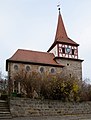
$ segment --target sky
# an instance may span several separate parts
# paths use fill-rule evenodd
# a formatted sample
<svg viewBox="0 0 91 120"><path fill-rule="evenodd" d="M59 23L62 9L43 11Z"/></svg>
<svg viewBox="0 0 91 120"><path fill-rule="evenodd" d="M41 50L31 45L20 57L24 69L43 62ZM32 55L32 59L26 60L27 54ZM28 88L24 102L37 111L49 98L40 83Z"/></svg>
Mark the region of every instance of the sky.
<svg viewBox="0 0 91 120"><path fill-rule="evenodd" d="M69 38L70 38L79 44L80 44L79 49L79 59L83 59L84 60L83 65L83 79L87 78L91 79L90 70L91 72L91 61L90 63L91 57L91 30L91 0L44 0L46 1L40 0L0 0L0 69L5 76L7 74L6 69L6 59L8 59L15 53L17 49L24 49L38 51L42 51L46 52L53 42L55 37L56 30L58 17L58 11L57 4L61 3L60 4L61 12L65 27Z"/></svg>

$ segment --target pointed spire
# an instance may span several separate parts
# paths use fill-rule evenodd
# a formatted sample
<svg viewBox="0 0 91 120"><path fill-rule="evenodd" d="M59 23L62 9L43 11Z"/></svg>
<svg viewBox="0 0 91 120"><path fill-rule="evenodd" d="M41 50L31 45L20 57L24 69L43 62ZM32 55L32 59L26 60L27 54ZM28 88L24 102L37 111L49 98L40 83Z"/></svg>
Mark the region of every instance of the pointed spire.
<svg viewBox="0 0 91 120"><path fill-rule="evenodd" d="M59 42L60 39L67 38L67 34L65 28L62 18L60 10L60 8L58 8L59 12L58 21L57 28L56 32L55 41L58 40Z"/></svg>
<svg viewBox="0 0 91 120"><path fill-rule="evenodd" d="M78 44L69 38L67 35L63 21L60 10L60 7L58 5L59 9L58 7L59 12L58 21L56 33L55 38L55 42L59 42L68 44L72 44L78 46Z"/></svg>
<svg viewBox="0 0 91 120"><path fill-rule="evenodd" d="M54 48L57 43L66 44L78 46L80 45L78 44L68 37L67 35L63 21L60 10L60 5L59 5L57 6L59 11L58 20L57 28L55 37L54 42L49 49L48 52Z"/></svg>

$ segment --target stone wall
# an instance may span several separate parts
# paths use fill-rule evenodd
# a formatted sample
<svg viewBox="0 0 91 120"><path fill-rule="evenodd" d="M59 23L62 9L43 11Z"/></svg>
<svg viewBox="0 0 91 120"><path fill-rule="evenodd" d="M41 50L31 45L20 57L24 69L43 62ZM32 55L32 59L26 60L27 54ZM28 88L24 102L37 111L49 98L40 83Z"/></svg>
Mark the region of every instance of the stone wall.
<svg viewBox="0 0 91 120"><path fill-rule="evenodd" d="M65 76L66 74L73 75L73 76L79 78L77 79L82 80L82 60L72 59L68 59L63 58L59 59L56 59L57 63L63 64L65 66L64 71ZM66 71L65 72L65 70L66 70Z"/></svg>
<svg viewBox="0 0 91 120"><path fill-rule="evenodd" d="M9 71L8 73L9 77L9 83L10 93L18 91L16 92L20 93L22 88L20 83L18 82L17 86L16 84L15 86L15 80L17 84L17 82L14 78L14 75L19 75L17 76L22 75L23 77L23 74L27 74L28 75L32 73L33 72L40 73L42 79L43 79L43 75L53 75L53 76L57 74L61 74L62 70L62 68L60 67L47 66L43 65L45 66L41 65L37 65L29 64L17 63L13 63L11 62L7 65L9 65L8 69L9 68L8 72ZM26 69L28 66L28 70ZM26 73L23 73L24 72Z"/></svg>
<svg viewBox="0 0 91 120"><path fill-rule="evenodd" d="M49 115L51 116L56 115L54 116L66 115L70 115L85 114L91 114L91 102L74 103L68 102L70 103L64 102L64 103L59 101L43 100L37 100L29 99L13 98L15 99L11 99L10 102L10 110L13 117L22 116L45 116Z"/></svg>
<svg viewBox="0 0 91 120"><path fill-rule="evenodd" d="M45 65L36 65L30 64L16 63L9 63L9 67L11 75L10 73L11 78L15 72L16 73L19 72L23 70L23 71L27 71L28 73L30 73L34 71L35 72L37 72L41 74L44 73L48 74L52 74L61 73L62 71L62 67L56 67ZM41 73L40 69L41 67L44 68L44 71ZM51 69L55 69L55 73L51 73ZM30 70L28 71L26 70L27 65L29 68L30 66ZM19 69L14 68L15 64L18 68Z"/></svg>

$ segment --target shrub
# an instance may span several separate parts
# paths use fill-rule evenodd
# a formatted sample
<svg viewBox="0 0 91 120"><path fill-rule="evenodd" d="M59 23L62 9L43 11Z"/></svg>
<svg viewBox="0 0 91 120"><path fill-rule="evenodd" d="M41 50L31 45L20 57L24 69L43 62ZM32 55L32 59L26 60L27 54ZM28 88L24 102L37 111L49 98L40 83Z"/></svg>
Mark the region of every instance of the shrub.
<svg viewBox="0 0 91 120"><path fill-rule="evenodd" d="M82 81L81 88L79 92L80 97L80 101L91 101L91 84L89 84L85 81Z"/></svg>
<svg viewBox="0 0 91 120"><path fill-rule="evenodd" d="M14 79L16 82L16 83L20 82L21 86L21 92L24 96L26 93L26 97L28 97L32 98L33 96L33 92L34 90L39 94L41 82L41 78L40 74L39 74L36 72L31 72L29 75L29 73L25 71L21 71L18 73L14 74Z"/></svg>
<svg viewBox="0 0 91 120"><path fill-rule="evenodd" d="M43 98L52 99L66 101L78 101L79 99L78 93L79 91L79 84L78 80L77 80L73 78L60 78L58 74L57 76L47 76L47 78L43 80L41 88L41 96L45 97Z"/></svg>
<svg viewBox="0 0 91 120"><path fill-rule="evenodd" d="M14 80L17 80L15 81L20 82L22 88L21 89L21 94L26 95L26 97L33 98L34 93L36 93L36 95L40 98L48 99L52 99L64 101L84 101L91 100L91 85L87 84L84 82L79 83L79 80L75 78L77 77L65 76L61 76L61 78L59 74L54 75L48 74L49 75L42 73L44 74L40 74L36 72L34 72L34 71L29 74L28 72L22 71L14 75Z"/></svg>

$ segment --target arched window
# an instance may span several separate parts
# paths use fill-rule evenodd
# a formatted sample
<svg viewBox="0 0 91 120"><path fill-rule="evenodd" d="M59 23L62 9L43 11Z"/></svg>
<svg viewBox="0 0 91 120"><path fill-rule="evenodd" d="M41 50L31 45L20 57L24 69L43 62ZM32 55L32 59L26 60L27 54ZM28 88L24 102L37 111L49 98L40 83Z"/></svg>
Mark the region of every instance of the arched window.
<svg viewBox="0 0 91 120"><path fill-rule="evenodd" d="M18 70L18 65L14 65L14 70Z"/></svg>
<svg viewBox="0 0 91 120"><path fill-rule="evenodd" d="M26 70L28 73L31 69L30 66L26 66Z"/></svg>
<svg viewBox="0 0 91 120"><path fill-rule="evenodd" d="M45 72L45 68L41 66L40 68L39 66L39 71L40 73L44 73Z"/></svg>
<svg viewBox="0 0 91 120"><path fill-rule="evenodd" d="M56 69L55 68L51 68L50 70L50 74L51 72L52 74L56 73Z"/></svg>

